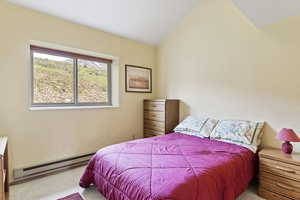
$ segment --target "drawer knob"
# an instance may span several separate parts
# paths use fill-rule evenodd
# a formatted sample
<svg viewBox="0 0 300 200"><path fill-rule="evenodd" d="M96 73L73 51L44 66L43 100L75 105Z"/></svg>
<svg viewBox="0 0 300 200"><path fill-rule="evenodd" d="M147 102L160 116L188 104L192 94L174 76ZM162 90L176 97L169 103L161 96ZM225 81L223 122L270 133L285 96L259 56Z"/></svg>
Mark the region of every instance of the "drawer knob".
<svg viewBox="0 0 300 200"><path fill-rule="evenodd" d="M276 183L277 186L290 191L294 191L294 188L284 185L280 183Z"/></svg>
<svg viewBox="0 0 300 200"><path fill-rule="evenodd" d="M295 171L291 169L284 168L279 166L274 167L279 170L284 171L290 173L296 174L296 171Z"/></svg>

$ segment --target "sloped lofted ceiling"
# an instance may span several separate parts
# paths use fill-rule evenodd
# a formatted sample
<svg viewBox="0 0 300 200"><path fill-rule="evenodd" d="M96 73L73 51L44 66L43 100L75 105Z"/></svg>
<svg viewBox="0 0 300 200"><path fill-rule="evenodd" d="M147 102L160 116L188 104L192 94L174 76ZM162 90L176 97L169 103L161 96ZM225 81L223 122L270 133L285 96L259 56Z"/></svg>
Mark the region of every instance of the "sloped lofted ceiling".
<svg viewBox="0 0 300 200"><path fill-rule="evenodd" d="M300 13L300 0L231 0L236 6L237 7L257 26L259 27L267 24L271 24L275 22L286 18L292 16L299 15Z"/></svg>
<svg viewBox="0 0 300 200"><path fill-rule="evenodd" d="M124 37L141 42L153 45L158 45L163 37L178 24L184 16L188 14L192 8L196 6L200 2L209 1L211 0L7 0L7 1L45 13L78 23L102 30ZM300 14L300 0L227 0L231 2L258 27L278 21L287 17Z"/></svg>
<svg viewBox="0 0 300 200"><path fill-rule="evenodd" d="M102 30L131 39L153 45L157 45L164 36L186 15L200 0L7 0L7 1L45 13L78 23Z"/></svg>

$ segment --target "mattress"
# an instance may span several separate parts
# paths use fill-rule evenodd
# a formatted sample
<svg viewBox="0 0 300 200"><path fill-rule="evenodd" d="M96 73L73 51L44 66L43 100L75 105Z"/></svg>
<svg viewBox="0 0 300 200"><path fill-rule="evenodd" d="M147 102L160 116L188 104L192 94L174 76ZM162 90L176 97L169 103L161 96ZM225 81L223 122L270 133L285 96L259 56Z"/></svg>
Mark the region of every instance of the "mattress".
<svg viewBox="0 0 300 200"><path fill-rule="evenodd" d="M233 200L246 189L249 183L255 174L256 168L256 157L254 153L247 148L233 144L191 136L179 133L174 133L161 136L137 140L109 146L100 150L93 156L85 170L80 182L80 187L87 188L91 184L95 184L100 193L105 196L108 200L215 200Z"/></svg>

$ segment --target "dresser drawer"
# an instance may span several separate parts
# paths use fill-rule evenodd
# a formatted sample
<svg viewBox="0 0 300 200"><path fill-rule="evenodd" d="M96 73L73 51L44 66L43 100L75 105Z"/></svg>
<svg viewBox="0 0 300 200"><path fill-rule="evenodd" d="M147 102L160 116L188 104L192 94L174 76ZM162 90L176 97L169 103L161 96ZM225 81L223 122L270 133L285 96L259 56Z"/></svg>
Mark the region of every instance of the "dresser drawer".
<svg viewBox="0 0 300 200"><path fill-rule="evenodd" d="M147 138L154 137L158 135L145 134L144 133L144 137Z"/></svg>
<svg viewBox="0 0 300 200"><path fill-rule="evenodd" d="M164 112L152 111L144 111L144 119L148 120L152 120L164 122L165 120L165 114Z"/></svg>
<svg viewBox="0 0 300 200"><path fill-rule="evenodd" d="M163 111L161 112L165 111L165 103L163 102L157 102L149 101L145 101L144 104L144 110L149 111Z"/></svg>
<svg viewBox="0 0 300 200"><path fill-rule="evenodd" d="M284 196L288 196L290 198L299 200L300 198L300 183L296 181L285 178L278 176L265 172L260 172L260 187L261 187L275 193L280 194Z"/></svg>
<svg viewBox="0 0 300 200"><path fill-rule="evenodd" d="M299 166L286 163L274 160L264 158L260 158L260 171L262 171L269 172L269 173L283 177L292 179L296 181L300 181L300 168Z"/></svg>
<svg viewBox="0 0 300 200"><path fill-rule="evenodd" d="M156 136L161 135L165 135L165 133L161 131L150 130L148 129L144 129L144 135L151 135Z"/></svg>
<svg viewBox="0 0 300 200"><path fill-rule="evenodd" d="M291 199L275 193L273 192L271 192L263 188L259 188L259 195L264 198L268 200L291 200Z"/></svg>
<svg viewBox="0 0 300 200"><path fill-rule="evenodd" d="M155 130L157 131L161 131L165 132L165 124L162 122L150 120L145 120L144 123L144 128L147 129Z"/></svg>

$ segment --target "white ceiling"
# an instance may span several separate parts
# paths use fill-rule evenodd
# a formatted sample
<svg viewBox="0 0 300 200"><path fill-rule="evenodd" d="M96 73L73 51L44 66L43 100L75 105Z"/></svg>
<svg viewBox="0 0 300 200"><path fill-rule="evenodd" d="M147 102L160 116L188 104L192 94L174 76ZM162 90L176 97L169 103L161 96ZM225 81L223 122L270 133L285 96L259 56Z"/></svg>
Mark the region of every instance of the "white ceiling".
<svg viewBox="0 0 300 200"><path fill-rule="evenodd" d="M153 45L157 45L166 34L173 29L190 10L199 2L205 0L8 0L9 2L21 5L45 13L52 15L81 24L89 26L131 39ZM274 22L291 16L300 14L300 0L230 0L258 27L266 24L270 24Z"/></svg>
<svg viewBox="0 0 300 200"><path fill-rule="evenodd" d="M24 6L45 13L66 19L78 23L102 30L131 39L153 45L157 45L166 34L195 6L199 0L7 0L10 2Z"/></svg>
<svg viewBox="0 0 300 200"><path fill-rule="evenodd" d="M232 0L233 3L252 21L255 25L260 26L273 23L279 20L284 19L290 16L300 15L300 0Z"/></svg>

